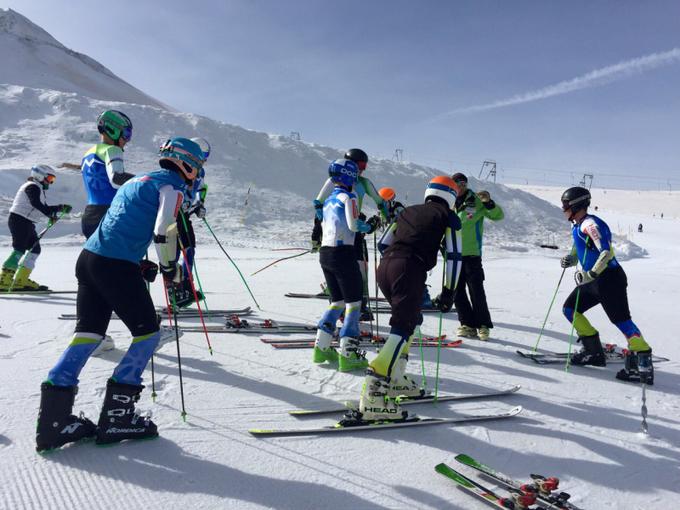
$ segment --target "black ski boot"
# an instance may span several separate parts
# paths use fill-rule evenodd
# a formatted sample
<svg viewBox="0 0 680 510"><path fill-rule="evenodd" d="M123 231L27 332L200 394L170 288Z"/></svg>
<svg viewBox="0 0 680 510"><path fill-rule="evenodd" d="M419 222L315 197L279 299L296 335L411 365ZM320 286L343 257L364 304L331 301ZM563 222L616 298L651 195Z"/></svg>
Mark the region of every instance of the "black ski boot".
<svg viewBox="0 0 680 510"><path fill-rule="evenodd" d="M600 343L599 333L591 336L579 337L578 341L582 343L583 347L580 351L572 355L571 362L574 365L589 365L602 367L606 366L606 359L601 342Z"/></svg>
<svg viewBox="0 0 680 510"><path fill-rule="evenodd" d="M620 380L634 382L643 382L649 385L654 385L654 373L652 359L652 354L651 350L638 352L630 351L626 353L624 368L616 374L616 378Z"/></svg>
<svg viewBox="0 0 680 510"><path fill-rule="evenodd" d="M145 387L141 385L133 385L118 383L110 379L107 383L107 390L98 424L96 443L100 445L113 443L128 439L146 439L158 436L157 427L149 418L138 415L135 410L135 404L139 399L140 394Z"/></svg>
<svg viewBox="0 0 680 510"><path fill-rule="evenodd" d="M77 386L55 386L49 383L41 383L41 398L39 414L37 423L36 444L36 451L42 452L60 447L68 443L78 441L85 438L90 438L96 436L96 428L93 422L81 415L77 417L71 414L74 401L77 390Z"/></svg>
<svg viewBox="0 0 680 510"><path fill-rule="evenodd" d="M360 320L362 322L370 322L374 320L373 314L368 305L368 298L364 296L361 303Z"/></svg>

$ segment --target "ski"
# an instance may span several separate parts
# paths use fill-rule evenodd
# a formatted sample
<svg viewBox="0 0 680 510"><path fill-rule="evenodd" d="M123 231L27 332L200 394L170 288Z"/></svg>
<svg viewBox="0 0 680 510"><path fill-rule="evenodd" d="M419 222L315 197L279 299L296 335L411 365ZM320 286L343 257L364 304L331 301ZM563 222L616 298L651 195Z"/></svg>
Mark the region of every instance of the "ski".
<svg viewBox="0 0 680 510"><path fill-rule="evenodd" d="M498 496L495 492L452 468L443 462L435 466L435 471L452 480L468 492L498 508L514 510L528 509L539 510L547 510L541 506L533 506L536 501L536 496L532 493L524 493L513 490L511 492L511 497L505 498Z"/></svg>
<svg viewBox="0 0 680 510"><path fill-rule="evenodd" d="M202 310L204 318L216 318L225 319L234 316L247 316L253 313L251 307L247 307L239 309L226 309ZM181 311L177 314L178 318L196 318L200 317L197 309L181 309ZM78 315L66 313L59 316L59 320L76 320ZM167 316L167 308L156 307L156 312L166 318ZM118 320L118 316L114 313L111 318Z"/></svg>
<svg viewBox="0 0 680 510"><path fill-rule="evenodd" d="M520 490L527 485L534 486L538 500L550 508L574 510L581 510L576 506L568 502L570 495L566 493L562 492L555 494L551 492L558 488L559 480L553 477L547 478L540 475L530 475L533 480L528 485L518 481L480 462L465 454L460 454L455 457L455 460L467 466L476 470L494 480L501 483L511 489Z"/></svg>
<svg viewBox="0 0 680 510"><path fill-rule="evenodd" d="M322 293L313 294L305 293L296 293L290 292L285 294L285 297L293 298L308 299L322 299L328 301L330 297L328 294ZM384 297L380 297L376 299L376 297L370 297L370 300L374 302L376 301L385 303L388 301Z"/></svg>
<svg viewBox="0 0 680 510"><path fill-rule="evenodd" d="M375 313L384 314L391 314L392 312L391 308L382 306L378 307L371 310ZM424 314L431 314L440 313L439 309L431 308L423 308L419 311ZM448 312L441 312L445 314L451 313L455 313L457 310L453 309Z"/></svg>
<svg viewBox="0 0 680 510"><path fill-rule="evenodd" d="M427 394L420 397L405 397L400 400L400 405L406 405L455 401L462 401L486 398L499 397L513 394L519 391L521 385L516 385L507 389L501 390L490 390L486 392L478 394L446 395L438 395L436 401L433 394ZM333 414L353 409L358 409L359 402L355 400L336 403L333 407L318 409L297 409L289 411L290 415L299 417L314 416L326 414Z"/></svg>
<svg viewBox="0 0 680 510"><path fill-rule="evenodd" d="M21 295L40 295L63 294L77 294L77 290L36 290L32 291L26 290L23 291L19 290L15 290L11 291L0 291L0 297L4 296Z"/></svg>
<svg viewBox="0 0 680 510"><path fill-rule="evenodd" d="M274 342L268 341L267 343L276 349L312 349L315 344L315 340L310 341L296 342ZM462 344L462 340L446 341L442 341L441 344L436 340L430 341L423 340L422 347L427 348L435 348L440 346L443 348L454 348L458 347ZM365 348L370 347L381 347L383 344L379 342L366 341L360 342L359 347ZM337 348L340 344L336 341L331 343L331 346ZM420 347L420 342L419 344L415 347Z"/></svg>
<svg viewBox="0 0 680 510"><path fill-rule="evenodd" d="M358 421L356 425L343 425L339 422L334 425L316 428L274 429L250 429L249 433L255 436L264 437L287 436L299 436L368 431L445 424L459 424L479 421L503 419L515 416L522 411L522 407L518 406L504 411L490 411L486 414L478 415L464 415L452 418L422 418L416 417L402 421L394 421L370 423Z"/></svg>
<svg viewBox="0 0 680 510"><path fill-rule="evenodd" d="M524 358L530 359L536 363L541 365L565 363L570 354L566 352L546 352L536 353L529 351L525 351L517 350L516 353ZM618 348L614 350L605 350L605 355L607 363L625 363L625 354L622 349ZM670 361L668 358L652 355L653 362L663 362Z"/></svg>
<svg viewBox="0 0 680 510"><path fill-rule="evenodd" d="M268 344L287 343L295 343L306 344L310 342L315 343L315 337L301 338L296 338L292 339L288 338L269 338L263 337L259 339L264 343ZM381 345L384 344L387 338L383 336L378 337L374 336L373 337L369 331L362 331L360 334L362 340L369 344ZM446 340L446 335L442 335L438 337L434 336L423 336L422 341L425 342L436 342L439 340ZM413 345L418 346L421 340L417 338L413 340ZM339 341L337 335L333 340L335 342Z"/></svg>

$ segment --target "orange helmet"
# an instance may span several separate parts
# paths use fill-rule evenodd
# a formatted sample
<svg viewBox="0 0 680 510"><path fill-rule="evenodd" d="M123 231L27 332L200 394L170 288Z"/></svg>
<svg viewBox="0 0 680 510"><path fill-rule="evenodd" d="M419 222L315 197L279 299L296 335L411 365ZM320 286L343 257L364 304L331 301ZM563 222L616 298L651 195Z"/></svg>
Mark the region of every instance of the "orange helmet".
<svg viewBox="0 0 680 510"><path fill-rule="evenodd" d="M390 201L395 199L396 195L395 191L393 188L387 187L382 187L378 192L381 198L386 201Z"/></svg>
<svg viewBox="0 0 680 510"><path fill-rule="evenodd" d="M426 189L425 196L425 201L430 197L438 197L444 199L449 206L449 209L453 210L457 196L459 192L459 188L455 181L449 177L445 176L437 176L430 181Z"/></svg>

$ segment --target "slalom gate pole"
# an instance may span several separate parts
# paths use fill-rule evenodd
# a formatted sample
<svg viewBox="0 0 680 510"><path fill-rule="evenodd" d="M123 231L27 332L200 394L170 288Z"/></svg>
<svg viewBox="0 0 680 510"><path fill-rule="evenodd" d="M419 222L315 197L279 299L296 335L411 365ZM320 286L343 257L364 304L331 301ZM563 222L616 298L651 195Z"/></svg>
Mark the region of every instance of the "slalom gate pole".
<svg viewBox="0 0 680 510"><path fill-rule="evenodd" d="M213 352L205 322L204 316L202 311L196 290L191 272L189 272L188 275L189 282L195 299L201 323L205 336L209 351L212 356ZM187 260L186 249L182 245L181 240L180 243L181 251L185 261ZM177 322L177 317L178 313L176 310L175 317L175 325ZM174 305L174 299L173 301L173 307ZM174 289L173 294L174 296Z"/></svg>
<svg viewBox="0 0 680 510"><path fill-rule="evenodd" d="M280 258L268 264L263 267L252 273L251 274L250 276L253 276L278 263L287 260L302 256L311 252L310 248L298 254Z"/></svg>
<svg viewBox="0 0 680 510"><path fill-rule="evenodd" d="M233 260L226 251L213 231L205 218L202 219L204 223L215 240L222 251L237 271L250 295L259 310L262 310L254 296L245 279L242 273L238 267Z"/></svg>
<svg viewBox="0 0 680 510"><path fill-rule="evenodd" d="M533 349L533 353L537 351L539 343L543 335L548 318L554 303L560 286L564 275L566 271L564 267L560 277L554 292L552 299L550 303L538 337L535 345Z"/></svg>
<svg viewBox="0 0 680 510"><path fill-rule="evenodd" d="M641 430L646 436L648 433L648 427L646 419L648 413L646 403L646 395L647 377L642 382L642 398L641 411L642 421L641 426Z"/></svg>
<svg viewBox="0 0 680 510"><path fill-rule="evenodd" d="M569 343L567 357L565 365L565 371L569 371L571 359L571 355L573 343L573 335L575 328L575 323L576 315L578 308L580 297L581 286L578 286L574 308L574 314L573 314L570 332L569 339ZM583 267L583 263L585 262L586 250L584 250L583 259L581 262L581 266Z"/></svg>
<svg viewBox="0 0 680 510"><path fill-rule="evenodd" d="M171 290L166 282L165 278L163 278L164 292L168 314L168 319L173 328L174 326L177 351L178 364L178 368L180 384L181 410L181 414L183 421L186 421L186 414L183 387L183 381L181 359L178 324L177 315L172 312L175 306L175 296L174 289ZM170 292L172 292L171 299L172 307L170 303Z"/></svg>

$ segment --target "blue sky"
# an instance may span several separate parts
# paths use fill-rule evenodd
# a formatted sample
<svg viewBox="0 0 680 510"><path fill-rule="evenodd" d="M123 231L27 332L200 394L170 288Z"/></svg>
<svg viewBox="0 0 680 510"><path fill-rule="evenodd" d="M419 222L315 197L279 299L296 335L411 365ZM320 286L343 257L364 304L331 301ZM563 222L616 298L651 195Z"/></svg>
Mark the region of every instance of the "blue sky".
<svg viewBox="0 0 680 510"><path fill-rule="evenodd" d="M0 5L18 10L70 48L90 55L145 92L181 110L195 112L251 129L283 134L298 131L306 141L342 148L358 145L376 156L389 157L400 147L406 160L477 174L484 159L497 160L500 181L563 184L578 181L585 172L595 174L595 184L658 189L680 189L680 1L507 1L412 1L396 0L332 1L328 0L144 1L120 0L93 8L93 1L0 0Z"/></svg>

